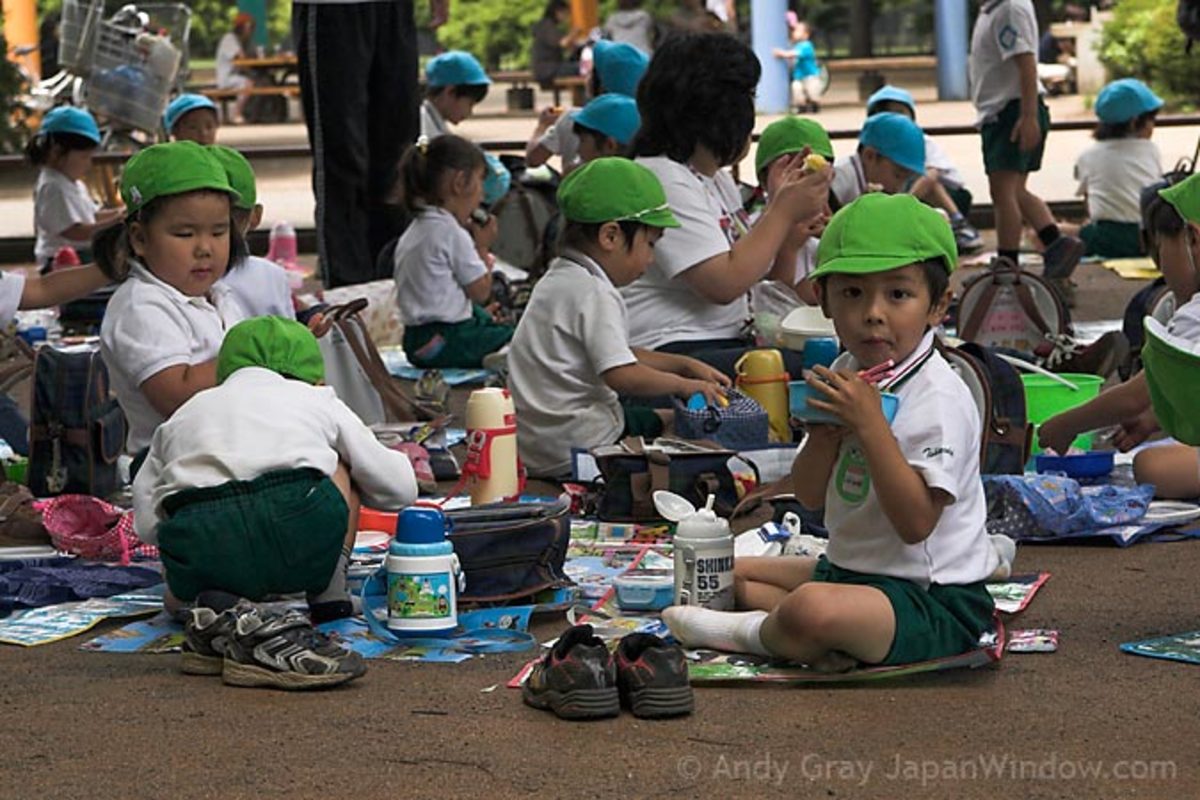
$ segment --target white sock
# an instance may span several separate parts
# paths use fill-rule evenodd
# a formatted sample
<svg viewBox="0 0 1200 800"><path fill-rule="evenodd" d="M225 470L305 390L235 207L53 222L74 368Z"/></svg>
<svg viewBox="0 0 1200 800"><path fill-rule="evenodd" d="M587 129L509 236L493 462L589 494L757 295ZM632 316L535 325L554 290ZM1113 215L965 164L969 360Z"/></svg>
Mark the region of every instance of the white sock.
<svg viewBox="0 0 1200 800"><path fill-rule="evenodd" d="M715 649L729 652L750 653L762 656L772 655L763 645L760 635L760 629L768 614L764 611L730 612L715 611L695 606L674 606L665 609L662 616L674 636L686 647Z"/></svg>
<svg viewBox="0 0 1200 800"><path fill-rule="evenodd" d="M993 579L1005 580L1012 575L1012 566L1017 550L1017 543L1009 537L1002 534L991 534L989 539L993 548L999 557L1000 563L991 575Z"/></svg>

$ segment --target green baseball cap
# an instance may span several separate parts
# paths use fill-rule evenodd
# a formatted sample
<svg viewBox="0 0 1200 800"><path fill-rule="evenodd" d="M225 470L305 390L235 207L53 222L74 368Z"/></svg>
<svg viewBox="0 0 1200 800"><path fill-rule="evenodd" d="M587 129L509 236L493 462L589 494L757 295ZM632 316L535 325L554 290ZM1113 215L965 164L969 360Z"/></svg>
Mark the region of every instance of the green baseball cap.
<svg viewBox="0 0 1200 800"><path fill-rule="evenodd" d="M256 204L256 180L253 169L247 159L238 151L226 146L218 145L210 145L209 149L222 165L225 170L229 184L240 197L235 204L237 208L249 210L253 209Z"/></svg>
<svg viewBox="0 0 1200 800"><path fill-rule="evenodd" d="M1196 173L1176 184L1159 192L1160 196L1171 204L1186 221L1200 223L1200 173Z"/></svg>
<svg viewBox="0 0 1200 800"><path fill-rule="evenodd" d="M323 358L316 338L308 328L299 322L274 316L262 316L236 323L226 334L217 356L217 382L222 383L237 370L246 367L260 367L311 384L316 384L324 380L325 373Z"/></svg>
<svg viewBox="0 0 1200 800"><path fill-rule="evenodd" d="M120 193L129 214L134 213L156 198L198 190L214 190L228 193L236 204L239 193L231 186L224 166L207 147L191 141L175 141L151 146L135 154L126 164L120 179Z"/></svg>
<svg viewBox="0 0 1200 800"><path fill-rule="evenodd" d="M612 221L632 221L657 228L675 228L681 226L669 208L661 183L652 171L625 158L610 157L596 159L573 171L560 184L557 194L558 205L566 220L581 223L602 223Z"/></svg>
<svg viewBox="0 0 1200 800"><path fill-rule="evenodd" d="M817 252L818 265L811 277L837 273L864 274L882 272L935 258L942 259L949 274L957 266L957 249L953 232L949 224L938 212L908 194L888 195L876 191L863 195L834 214L821 237Z"/></svg>
<svg viewBox="0 0 1200 800"><path fill-rule="evenodd" d="M829 135L821 124L813 120L796 116L787 116L768 125L761 134L755 156L755 165L756 173L760 173L772 162L781 156L802 151L805 147L831 161L834 159L834 151Z"/></svg>

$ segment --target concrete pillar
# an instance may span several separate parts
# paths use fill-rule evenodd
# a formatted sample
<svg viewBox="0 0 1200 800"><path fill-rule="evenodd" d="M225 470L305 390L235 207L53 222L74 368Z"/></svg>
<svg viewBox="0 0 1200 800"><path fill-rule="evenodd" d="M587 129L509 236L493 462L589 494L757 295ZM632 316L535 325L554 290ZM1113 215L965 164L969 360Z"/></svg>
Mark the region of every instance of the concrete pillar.
<svg viewBox="0 0 1200 800"><path fill-rule="evenodd" d="M938 96L940 100L964 100L969 98L968 56L969 40L967 0L935 0L935 32L937 63Z"/></svg>
<svg viewBox="0 0 1200 800"><path fill-rule="evenodd" d="M762 66L762 74L756 97L756 108L761 113L786 113L790 107L790 66L787 60L774 57L775 48L790 48L789 33L786 20L787 0L751 0L750 21L752 46Z"/></svg>

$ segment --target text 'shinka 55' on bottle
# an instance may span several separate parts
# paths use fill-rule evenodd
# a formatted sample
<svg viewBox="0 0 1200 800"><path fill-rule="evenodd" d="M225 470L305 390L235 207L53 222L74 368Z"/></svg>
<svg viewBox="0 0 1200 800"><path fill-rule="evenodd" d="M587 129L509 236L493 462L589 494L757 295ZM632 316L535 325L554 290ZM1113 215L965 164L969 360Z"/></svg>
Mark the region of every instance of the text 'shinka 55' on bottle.
<svg viewBox="0 0 1200 800"><path fill-rule="evenodd" d="M734 606L734 538L727 521L716 514L712 508L715 498L710 493L706 506L697 510L684 498L667 491L656 491L653 496L656 509L664 518L677 523L674 539L674 558L675 604L700 606L715 610L731 610Z"/></svg>

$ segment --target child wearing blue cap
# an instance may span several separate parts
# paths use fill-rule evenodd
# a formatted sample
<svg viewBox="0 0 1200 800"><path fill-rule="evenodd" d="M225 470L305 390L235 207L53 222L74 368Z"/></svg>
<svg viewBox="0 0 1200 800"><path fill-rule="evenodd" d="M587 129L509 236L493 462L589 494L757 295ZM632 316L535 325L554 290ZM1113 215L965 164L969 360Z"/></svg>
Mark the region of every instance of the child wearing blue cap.
<svg viewBox="0 0 1200 800"><path fill-rule="evenodd" d="M928 204L944 210L948 214L960 253L974 252L982 248L983 242L978 232L967 220L973 197L966 187L963 177L946 152L933 137L925 134L925 175L918 179L912 189L912 194ZM906 89L892 85L886 85L867 98L867 117L883 112L900 113L915 121L916 111L914 98Z"/></svg>
<svg viewBox="0 0 1200 800"><path fill-rule="evenodd" d="M889 112L884 112L869 116L861 128L857 152L834 161L834 175L831 194L835 211L868 191L881 191L887 194L907 193L925 172L925 135L918 125L905 115Z"/></svg>
<svg viewBox="0 0 1200 800"><path fill-rule="evenodd" d="M219 121L217 107L208 97L198 94L186 93L178 96L168 104L163 116L164 127L170 139L179 140L189 140L206 146L215 144Z"/></svg>
<svg viewBox="0 0 1200 800"><path fill-rule="evenodd" d="M447 124L457 125L470 117L476 104L485 98L492 82L479 62L473 55L464 51L448 51L432 58L426 66L426 95L421 105L421 135L431 139L450 132Z"/></svg>
<svg viewBox="0 0 1200 800"><path fill-rule="evenodd" d="M1156 182L1162 174L1161 152L1151 140L1157 115L1164 101L1139 80L1128 78L1111 82L1101 90L1093 107L1099 122L1093 134L1097 142L1078 156L1074 174L1079 183L1078 194L1086 199L1089 220L1077 231L1086 246L1085 254L1115 258L1143 256L1139 224L1139 194L1143 188ZM1077 230L1063 224L1063 230Z"/></svg>
<svg viewBox="0 0 1200 800"><path fill-rule="evenodd" d="M95 119L85 109L63 106L52 110L45 115L37 133L26 146L27 160L39 169L34 195L34 210L36 238L34 254L42 274L48 273L60 248L71 247L80 252L81 260L91 260L87 250L94 235L121 220L123 209L101 209L91 196L84 181L91 168L93 154L101 139Z"/></svg>
<svg viewBox="0 0 1200 800"><path fill-rule="evenodd" d="M601 40L593 45L593 66L589 83L590 97L597 98L606 94L618 94L632 98L636 97L637 87L649 64L649 56L631 44ZM540 113L538 123L526 147L526 163L533 168L545 163L554 155L560 155L561 171L564 176L581 163L579 155L579 139L574 130L575 121L572 112L554 108L546 108Z"/></svg>
<svg viewBox="0 0 1200 800"><path fill-rule="evenodd" d="M1040 169L1049 123L1049 112L1042 98L1044 90L1037 77L1038 24L1032 0L985 0L977 17L971 40L969 66L972 100L977 110L985 167L995 211L998 258L1011 268L1017 268L1023 220L1032 226L1045 249L1043 276L1056 286L1065 301L1072 302L1073 288L1069 279L1085 250L1082 240L1061 231L1045 202L1026 188L1029 173Z"/></svg>
<svg viewBox="0 0 1200 800"><path fill-rule="evenodd" d="M625 155L640 125L640 116L633 98L618 94L605 94L590 101L583 109L572 112L575 133L579 140L578 154L581 164L603 157Z"/></svg>
<svg viewBox="0 0 1200 800"><path fill-rule="evenodd" d="M713 648L785 659L825 671L843 671L859 664L898 665L957 655L977 648L980 636L991 627L995 607L984 583L1001 561L986 533L986 505L980 473L981 422L968 388L935 347L935 331L950 301L949 278L958 258L952 231L940 214L911 196L868 193L834 214L821 240L817 278L824 313L831 318L846 352L829 369L818 366L805 378L816 398L811 405L837 418L837 423L808 424L808 436L792 467L796 499L808 509L824 509L830 544L820 559L797 557L738 558L735 564L736 612L720 612L694 606L666 608L662 617L683 646ZM880 389L899 397L899 408L890 422L881 409ZM877 385L863 378L859 370L880 367L888 371Z"/></svg>

